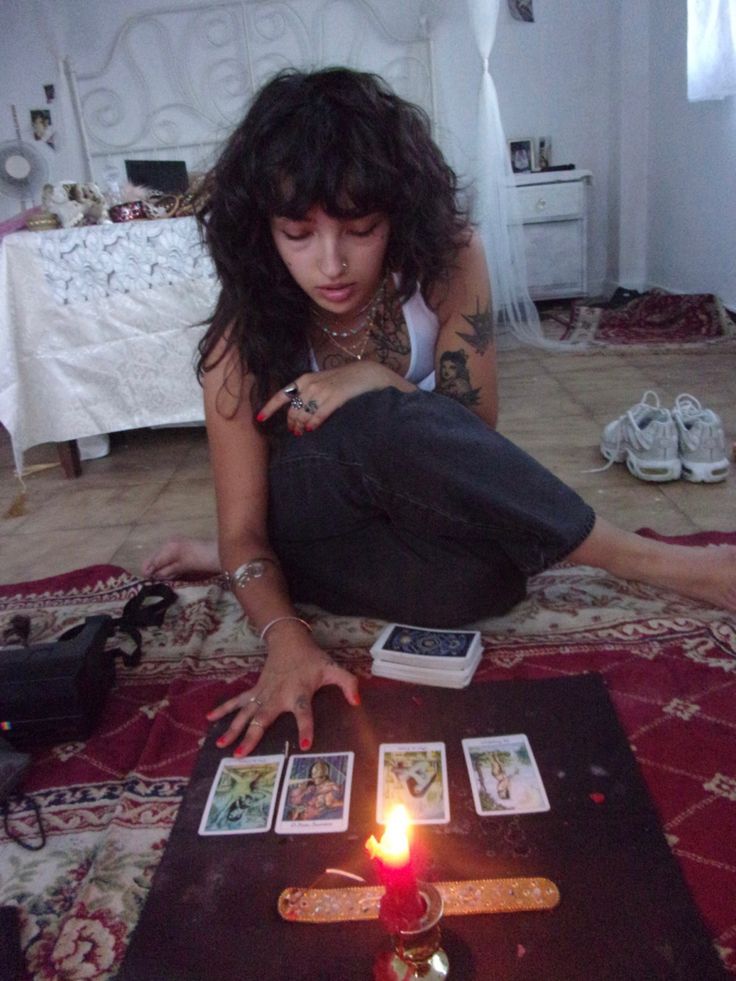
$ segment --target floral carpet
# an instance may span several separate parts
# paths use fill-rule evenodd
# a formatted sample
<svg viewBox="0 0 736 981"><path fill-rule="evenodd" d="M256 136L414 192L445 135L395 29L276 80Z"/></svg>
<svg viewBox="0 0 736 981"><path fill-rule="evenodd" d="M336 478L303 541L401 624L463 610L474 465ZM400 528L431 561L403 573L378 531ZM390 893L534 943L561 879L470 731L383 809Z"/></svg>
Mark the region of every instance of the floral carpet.
<svg viewBox="0 0 736 981"><path fill-rule="evenodd" d="M206 729L205 712L260 668L264 651L231 597L216 580L172 583L179 597L160 627L144 628L144 657L138 668L117 667L117 682L92 738L36 750L22 788L40 807L49 840L41 851L25 851L0 831L0 905L19 906L26 978L69 981L114 978L144 903ZM507 616L481 622L485 654L476 675L479 680L538 679L594 671L602 674L659 812L665 834L726 968L736 975L736 617L641 585L627 584L591 568L559 566L531 580L528 598ZM93 613L117 615L141 582L119 567L95 566L53 579L0 588L0 636L19 612L32 618L31 644L52 639ZM331 616L306 608L318 641L370 685L369 647L383 625L381 621ZM33 811L20 804L11 811L11 832L34 839ZM735 541L736 535L712 534L680 539L688 543Z"/></svg>
<svg viewBox="0 0 736 981"><path fill-rule="evenodd" d="M736 337L736 320L714 294L672 294L656 289L643 294L619 289L609 301L578 300L565 304L545 304L540 309L543 331L546 337L593 349L616 347L624 349L640 349L655 346L659 349L701 349L705 346L733 342Z"/></svg>

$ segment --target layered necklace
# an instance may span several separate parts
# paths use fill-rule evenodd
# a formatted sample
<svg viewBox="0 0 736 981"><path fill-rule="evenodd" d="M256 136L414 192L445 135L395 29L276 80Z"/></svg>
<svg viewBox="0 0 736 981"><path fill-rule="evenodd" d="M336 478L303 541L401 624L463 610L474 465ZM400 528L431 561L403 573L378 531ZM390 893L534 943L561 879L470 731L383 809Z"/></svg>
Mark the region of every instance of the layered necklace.
<svg viewBox="0 0 736 981"><path fill-rule="evenodd" d="M345 329L341 329L336 325L317 319L317 309L313 308L316 324L320 331L326 335L330 342L342 352L357 361L361 361L365 353L372 330L376 325L376 316L385 297L387 277L384 277L377 291L371 300L358 312L358 316L366 315L355 326ZM339 341L349 338L357 339L360 334L364 334L357 347L349 347Z"/></svg>

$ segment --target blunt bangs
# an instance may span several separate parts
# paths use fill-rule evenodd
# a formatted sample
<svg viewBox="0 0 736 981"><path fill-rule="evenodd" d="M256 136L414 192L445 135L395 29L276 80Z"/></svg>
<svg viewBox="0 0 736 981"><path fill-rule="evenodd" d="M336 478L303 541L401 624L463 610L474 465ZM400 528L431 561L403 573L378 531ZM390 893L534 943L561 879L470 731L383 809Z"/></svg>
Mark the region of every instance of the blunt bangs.
<svg viewBox="0 0 736 981"><path fill-rule="evenodd" d="M313 206L320 205L331 218L350 219L377 212L391 214L395 206L394 182L389 179L381 180L376 167L369 167L359 156L348 159L331 152L320 152L318 147L313 152L277 164L267 182L269 193L266 205L268 213L300 221Z"/></svg>

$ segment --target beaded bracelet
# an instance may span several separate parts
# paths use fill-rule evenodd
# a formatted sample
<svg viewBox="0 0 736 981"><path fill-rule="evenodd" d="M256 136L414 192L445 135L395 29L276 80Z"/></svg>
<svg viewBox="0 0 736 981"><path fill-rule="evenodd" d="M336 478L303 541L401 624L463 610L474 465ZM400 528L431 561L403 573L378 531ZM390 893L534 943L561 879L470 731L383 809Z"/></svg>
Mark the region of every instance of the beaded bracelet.
<svg viewBox="0 0 736 981"><path fill-rule="evenodd" d="M300 617L294 616L280 616L268 622L262 629L260 633L260 639L264 640L268 631L274 626L280 622L287 621L295 621L303 624L311 633L312 631L310 624Z"/></svg>

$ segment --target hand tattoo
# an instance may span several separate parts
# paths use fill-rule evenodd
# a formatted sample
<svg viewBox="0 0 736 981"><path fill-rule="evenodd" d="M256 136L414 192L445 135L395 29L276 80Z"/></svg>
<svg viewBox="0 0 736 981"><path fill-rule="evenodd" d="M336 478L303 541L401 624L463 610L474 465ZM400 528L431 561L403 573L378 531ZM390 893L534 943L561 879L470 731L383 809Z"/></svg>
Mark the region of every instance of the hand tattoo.
<svg viewBox="0 0 736 981"><path fill-rule="evenodd" d="M489 304L484 311L480 310L479 302L476 298L476 313L471 315L462 314L463 318L469 323L473 330L472 334L456 332L457 336L464 340L477 354L484 354L494 338L495 329L492 311Z"/></svg>

